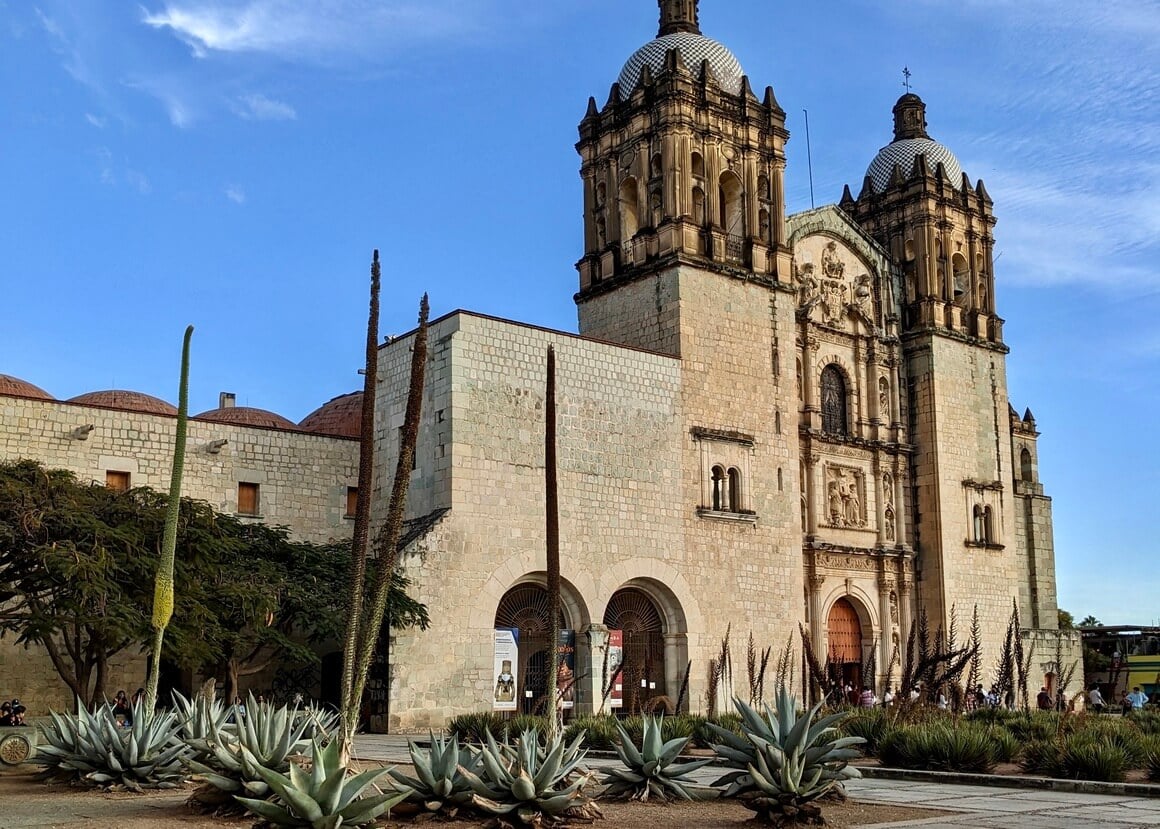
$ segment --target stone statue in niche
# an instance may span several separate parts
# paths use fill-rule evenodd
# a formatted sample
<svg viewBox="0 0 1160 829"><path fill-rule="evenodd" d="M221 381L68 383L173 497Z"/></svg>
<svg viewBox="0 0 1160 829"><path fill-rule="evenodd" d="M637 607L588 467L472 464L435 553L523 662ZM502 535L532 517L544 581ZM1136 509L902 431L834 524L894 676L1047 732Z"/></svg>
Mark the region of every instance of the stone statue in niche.
<svg viewBox="0 0 1160 829"><path fill-rule="evenodd" d="M799 292L799 307L807 311L817 303L820 297L820 286L815 274L813 262L805 262L797 268L796 276Z"/></svg>
<svg viewBox="0 0 1160 829"><path fill-rule="evenodd" d="M879 378L879 413L881 419L889 419L890 415L889 381L885 378Z"/></svg>
<svg viewBox="0 0 1160 829"><path fill-rule="evenodd" d="M597 248L602 250L607 244L607 240L606 225L604 217L600 216L596 221Z"/></svg>
<svg viewBox="0 0 1160 829"><path fill-rule="evenodd" d="M883 491L884 501L888 506L892 506L894 501L894 493L893 488L894 480L892 474L889 472L885 472L883 476Z"/></svg>
<svg viewBox="0 0 1160 829"><path fill-rule="evenodd" d="M886 541L893 542L896 540L896 532L894 511L890 508L886 508L884 519L884 536Z"/></svg>
<svg viewBox="0 0 1160 829"><path fill-rule="evenodd" d="M650 196L650 206L651 210L653 227L659 226L662 216L662 199L660 193L654 191Z"/></svg>
<svg viewBox="0 0 1160 829"><path fill-rule="evenodd" d="M897 625L899 622L898 599L897 594L894 590L889 593L889 599L890 615L892 624Z"/></svg>
<svg viewBox="0 0 1160 829"><path fill-rule="evenodd" d="M865 320L873 324L874 316L873 298L871 286L871 278L869 274L864 273L857 277L855 291L855 303L859 311Z"/></svg>
<svg viewBox="0 0 1160 829"><path fill-rule="evenodd" d="M832 525L837 526L842 526L844 517L844 508L838 481L830 481L828 485L828 499L830 520Z"/></svg>

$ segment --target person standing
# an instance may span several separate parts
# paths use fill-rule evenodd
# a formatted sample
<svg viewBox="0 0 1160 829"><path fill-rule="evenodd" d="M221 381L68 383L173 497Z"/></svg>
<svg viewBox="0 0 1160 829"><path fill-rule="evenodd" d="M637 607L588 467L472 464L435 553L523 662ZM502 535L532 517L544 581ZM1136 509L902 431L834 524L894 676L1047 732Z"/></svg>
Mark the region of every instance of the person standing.
<svg viewBox="0 0 1160 829"><path fill-rule="evenodd" d="M1132 693L1127 696L1132 710L1142 710L1148 700L1147 695L1141 690L1140 686L1134 686Z"/></svg>
<svg viewBox="0 0 1160 829"><path fill-rule="evenodd" d="M1044 711L1052 710L1053 702L1051 696L1046 687L1043 686L1037 696L1037 709Z"/></svg>
<svg viewBox="0 0 1160 829"><path fill-rule="evenodd" d="M1106 704L1099 689L1098 684L1093 684L1088 695L1088 702L1093 711L1098 714L1103 712Z"/></svg>

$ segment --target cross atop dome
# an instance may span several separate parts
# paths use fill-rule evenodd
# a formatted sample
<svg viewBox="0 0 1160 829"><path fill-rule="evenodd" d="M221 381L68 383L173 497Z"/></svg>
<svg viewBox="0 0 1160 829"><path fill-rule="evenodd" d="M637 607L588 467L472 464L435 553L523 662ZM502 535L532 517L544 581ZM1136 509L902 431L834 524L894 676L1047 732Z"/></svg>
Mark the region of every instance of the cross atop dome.
<svg viewBox="0 0 1160 829"><path fill-rule="evenodd" d="M683 32L701 35L698 18L698 0L657 0L660 8L660 25L658 37Z"/></svg>

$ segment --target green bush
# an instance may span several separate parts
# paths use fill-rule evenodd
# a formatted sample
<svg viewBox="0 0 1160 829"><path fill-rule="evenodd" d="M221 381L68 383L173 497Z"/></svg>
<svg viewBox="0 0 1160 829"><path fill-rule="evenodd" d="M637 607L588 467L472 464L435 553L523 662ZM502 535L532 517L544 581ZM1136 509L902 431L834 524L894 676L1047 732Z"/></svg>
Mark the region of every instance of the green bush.
<svg viewBox="0 0 1160 829"><path fill-rule="evenodd" d="M1061 727L1061 716L1054 712L1035 712L1012 712L1014 716L1000 723L1005 729L1021 741L1044 740L1054 739L1059 735Z"/></svg>
<svg viewBox="0 0 1160 829"><path fill-rule="evenodd" d="M611 750L618 743L617 720L613 715L585 715L574 718L567 726L564 733L566 743L572 743L583 730L585 735L584 744L587 748L601 750Z"/></svg>
<svg viewBox="0 0 1160 829"><path fill-rule="evenodd" d="M996 762L1007 763L1018 762L1025 744L1026 743L1004 728L996 726L991 729L991 736L994 742L995 750L994 755Z"/></svg>
<svg viewBox="0 0 1160 829"><path fill-rule="evenodd" d="M1160 710L1154 709L1142 709L1133 711L1127 719L1134 724L1143 734L1160 736Z"/></svg>
<svg viewBox="0 0 1160 829"><path fill-rule="evenodd" d="M890 731L882 738L879 748L879 757L883 765L915 769L985 773L993 770L998 750L995 739L986 726L972 722L940 723L898 727Z"/></svg>
<svg viewBox="0 0 1160 829"><path fill-rule="evenodd" d="M1069 779L1119 782L1124 780L1126 772L1132 765L1123 748L1107 738L1095 737L1088 734L1078 734L1067 737L1063 742L1056 766L1052 771L1052 776Z"/></svg>
<svg viewBox="0 0 1160 829"><path fill-rule="evenodd" d="M1102 740L1122 750L1129 768L1141 767L1146 763L1148 752L1148 742L1144 733L1128 718L1102 717L1087 718L1084 729L1078 734L1089 737L1096 741Z"/></svg>
<svg viewBox="0 0 1160 829"><path fill-rule="evenodd" d="M894 726L890 711L885 708L875 708L873 709L862 709L846 718L840 725L839 729L843 736L855 736L863 738L866 742L862 747L866 754L871 756L877 753L880 742Z"/></svg>
<svg viewBox="0 0 1160 829"><path fill-rule="evenodd" d="M536 731L542 744L546 741L547 727L547 718L541 715L527 714L519 714L504 723L504 727L499 734L503 734L506 740L514 739L521 734L527 731Z"/></svg>
<svg viewBox="0 0 1160 829"><path fill-rule="evenodd" d="M1053 776L1053 772L1057 765L1061 747L1056 739L1041 739L1031 741L1024 744L1021 752L1020 765L1026 773Z"/></svg>
<svg viewBox="0 0 1160 829"><path fill-rule="evenodd" d="M448 733L456 735L461 743L470 743L480 745L487 741L487 733L502 734L507 724L502 714L492 711L484 711L466 714L458 716L449 721L447 728Z"/></svg>
<svg viewBox="0 0 1160 829"><path fill-rule="evenodd" d="M1147 763L1148 779L1155 782L1160 782L1160 737L1153 737L1150 743L1150 749Z"/></svg>

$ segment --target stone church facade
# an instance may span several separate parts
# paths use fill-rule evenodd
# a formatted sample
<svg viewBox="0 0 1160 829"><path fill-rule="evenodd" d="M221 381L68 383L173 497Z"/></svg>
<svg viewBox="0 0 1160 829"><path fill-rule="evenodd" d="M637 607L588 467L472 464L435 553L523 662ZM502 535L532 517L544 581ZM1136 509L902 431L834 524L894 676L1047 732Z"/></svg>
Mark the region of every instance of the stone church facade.
<svg viewBox="0 0 1160 829"><path fill-rule="evenodd" d="M459 311L433 321L419 441L408 501L410 527L401 563L433 620L430 630L399 632L392 640L372 724L404 730L439 728L449 716L491 707L496 697L495 630L518 630L516 697L521 705L547 693L546 658L557 628L574 632L577 713L607 708L606 669L610 631L623 639L623 706L663 696L698 711L706 705L708 667L728 629L737 654L748 636L778 652L805 627L819 659L844 680L897 682L910 630L921 608L934 630L956 618L963 632L977 609L984 636L984 682L995 663L1013 604L1036 648L1030 682L1054 682L1057 638L1069 663L1079 657L1078 638L1058 632L1050 503L1038 478L1035 420L1018 416L1008 403L1002 323L995 304L992 200L980 181L972 185L950 150L928 137L924 102L909 92L894 107L894 139L873 158L856 198L848 187L837 205L785 215L785 114L770 87L758 97L732 52L701 34L696 0L660 0L661 30L628 60L603 107L591 98L578 130L584 218L577 294L578 335ZM303 536L348 535L340 513L353 483L358 453L350 432L328 427L303 436L304 423L262 426L293 463L318 458L313 472L289 476L278 496ZM376 423L376 518L383 520L405 407L413 332L381 347ZM544 459L546 351L557 352L558 459L563 619L549 621L545 585ZM19 412L30 403L0 392L0 457L45 456ZM224 452L240 450L255 427L241 424ZM733 689L743 690L742 659L735 659Z"/></svg>

